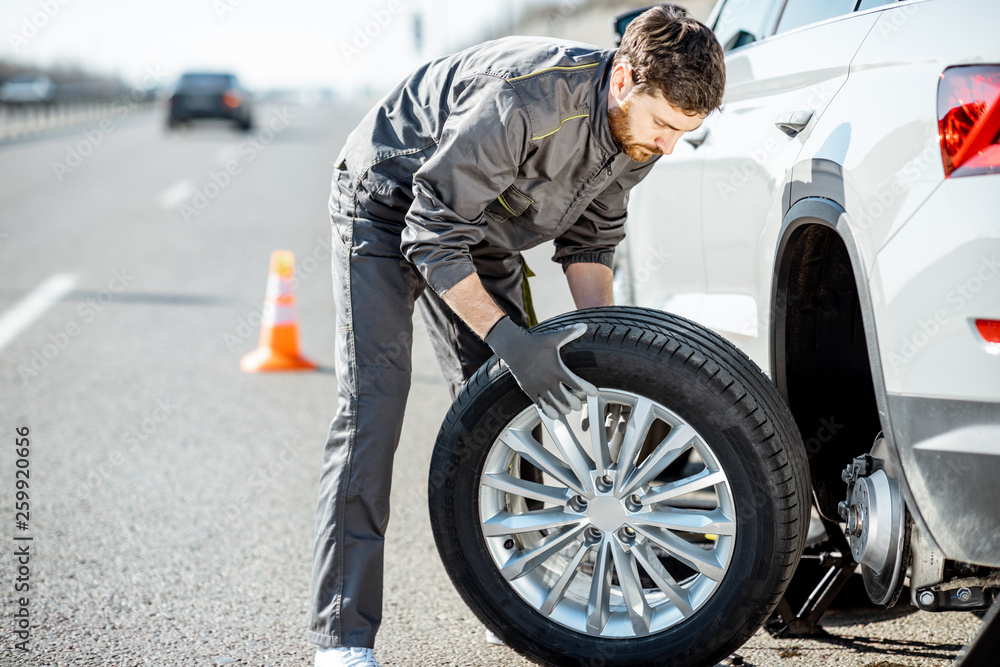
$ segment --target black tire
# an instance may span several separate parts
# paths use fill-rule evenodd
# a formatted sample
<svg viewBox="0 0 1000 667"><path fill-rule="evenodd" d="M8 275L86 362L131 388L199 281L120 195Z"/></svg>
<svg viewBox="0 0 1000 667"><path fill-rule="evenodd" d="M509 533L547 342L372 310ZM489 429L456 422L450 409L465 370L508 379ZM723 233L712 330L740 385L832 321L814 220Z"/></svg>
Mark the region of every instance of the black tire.
<svg viewBox="0 0 1000 667"><path fill-rule="evenodd" d="M630 666L675 665L711 665L731 654L757 631L776 606L792 576L803 547L809 523L809 477L806 456L795 423L776 388L750 359L720 336L683 318L643 308L617 307L577 311L542 323L537 330L548 330L580 321L588 325L587 334L563 347L563 358L572 370L602 389L626 391L665 406L695 429L727 476L727 492L736 504L727 568L710 593L684 620L644 636L609 637L572 629L543 614L516 591L502 574L484 536L480 514L481 480L489 453L510 421L531 406L504 364L494 357L471 378L455 401L440 430L431 461L429 484L429 510L437 547L454 586L478 618L517 652L541 664ZM613 592L619 575L616 568L609 584Z"/></svg>

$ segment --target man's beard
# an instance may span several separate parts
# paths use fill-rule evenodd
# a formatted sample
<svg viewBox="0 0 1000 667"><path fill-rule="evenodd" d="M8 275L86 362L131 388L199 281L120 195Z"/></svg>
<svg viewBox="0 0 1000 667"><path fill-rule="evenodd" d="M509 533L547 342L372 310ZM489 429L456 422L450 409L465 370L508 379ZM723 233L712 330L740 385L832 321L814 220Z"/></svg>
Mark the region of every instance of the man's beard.
<svg viewBox="0 0 1000 667"><path fill-rule="evenodd" d="M629 107L631 101L627 98L617 107L609 110L608 117L611 135L615 145L631 159L636 162L643 162L655 155L661 154L660 150L654 146L647 146L635 141L631 128Z"/></svg>

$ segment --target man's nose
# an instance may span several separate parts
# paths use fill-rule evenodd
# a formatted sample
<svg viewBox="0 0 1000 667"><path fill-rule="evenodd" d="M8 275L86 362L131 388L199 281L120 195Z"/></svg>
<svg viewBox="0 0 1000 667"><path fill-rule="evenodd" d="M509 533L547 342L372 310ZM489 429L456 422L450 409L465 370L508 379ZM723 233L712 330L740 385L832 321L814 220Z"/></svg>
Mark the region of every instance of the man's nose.
<svg viewBox="0 0 1000 667"><path fill-rule="evenodd" d="M670 155L672 152L681 134L673 130L660 135L656 138L656 147L665 155Z"/></svg>

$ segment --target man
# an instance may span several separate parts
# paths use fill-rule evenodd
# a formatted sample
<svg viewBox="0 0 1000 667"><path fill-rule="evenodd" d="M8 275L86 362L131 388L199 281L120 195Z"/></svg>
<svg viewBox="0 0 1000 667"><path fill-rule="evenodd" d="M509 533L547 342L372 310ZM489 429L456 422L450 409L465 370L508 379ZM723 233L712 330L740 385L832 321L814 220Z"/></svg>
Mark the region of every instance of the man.
<svg viewBox="0 0 1000 667"><path fill-rule="evenodd" d="M720 106L725 80L724 56L712 32L677 8L654 7L631 23L617 52L571 42L525 38L502 38L425 65L385 96L352 133L336 164L330 207L333 226L339 408L324 453L316 525L309 640L319 647L315 665L378 665L371 650L381 617L384 532L388 521L391 472L410 381L412 316L415 304L421 312L452 395L494 352L504 360L522 388L549 416L581 408L580 397L597 389L565 368L558 349L586 331L584 325L543 335L528 333L520 251L553 239L577 308L611 305L613 248L622 239L629 190L647 174L658 156L670 154L677 140Z"/></svg>

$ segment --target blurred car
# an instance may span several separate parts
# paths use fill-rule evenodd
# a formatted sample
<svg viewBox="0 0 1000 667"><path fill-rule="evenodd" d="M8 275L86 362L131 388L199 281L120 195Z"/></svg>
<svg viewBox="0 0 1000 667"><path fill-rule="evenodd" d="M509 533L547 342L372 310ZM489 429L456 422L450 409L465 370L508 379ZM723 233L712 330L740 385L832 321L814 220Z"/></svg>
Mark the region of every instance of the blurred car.
<svg viewBox="0 0 1000 667"><path fill-rule="evenodd" d="M893 605L908 577L912 605L932 611L982 609L1000 594L1000 335L1000 98L1000 4L990 0L720 0L707 21L726 51L727 85L723 108L686 136L633 192L625 240L616 258L616 302L662 309L695 320L728 338L764 368L787 399L808 451L816 506L833 532L846 530L853 559L861 563L866 592L875 604Z"/></svg>
<svg viewBox="0 0 1000 667"><path fill-rule="evenodd" d="M49 77L43 75L30 74L14 76L0 85L0 102L13 103L48 102L52 100L55 90L55 86Z"/></svg>
<svg viewBox="0 0 1000 667"><path fill-rule="evenodd" d="M240 84L236 76L228 73L191 72L181 76L169 101L167 124L169 128L173 129L186 122L197 119L220 119L233 121L241 130L248 131L252 126L252 114L249 96Z"/></svg>

